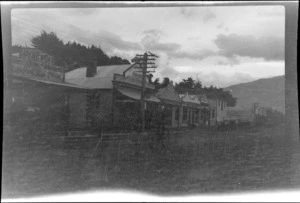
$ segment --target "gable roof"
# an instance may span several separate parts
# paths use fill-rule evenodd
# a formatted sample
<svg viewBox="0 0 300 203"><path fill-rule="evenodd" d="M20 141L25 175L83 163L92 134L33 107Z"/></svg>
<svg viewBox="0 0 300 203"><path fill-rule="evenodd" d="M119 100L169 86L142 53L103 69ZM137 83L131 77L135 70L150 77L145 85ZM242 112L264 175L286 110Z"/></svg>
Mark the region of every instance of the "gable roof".
<svg viewBox="0 0 300 203"><path fill-rule="evenodd" d="M112 89L113 87L112 81L114 77L114 74L123 74L126 70L135 65L131 64L126 64L124 65L115 65L101 66L97 66L97 72L95 76L93 77L86 77L86 71L87 67L82 67L65 73L65 82L77 85L84 87L98 89Z"/></svg>
<svg viewBox="0 0 300 203"><path fill-rule="evenodd" d="M195 95L190 95L187 93L183 94L179 94L179 96L183 102L189 103L196 104L200 105L200 101L199 101L197 96Z"/></svg>
<svg viewBox="0 0 300 203"><path fill-rule="evenodd" d="M159 89L157 93L156 92L156 96L160 99L163 100L168 103L179 104L180 106L181 100L172 83L168 83L170 84L166 87Z"/></svg>

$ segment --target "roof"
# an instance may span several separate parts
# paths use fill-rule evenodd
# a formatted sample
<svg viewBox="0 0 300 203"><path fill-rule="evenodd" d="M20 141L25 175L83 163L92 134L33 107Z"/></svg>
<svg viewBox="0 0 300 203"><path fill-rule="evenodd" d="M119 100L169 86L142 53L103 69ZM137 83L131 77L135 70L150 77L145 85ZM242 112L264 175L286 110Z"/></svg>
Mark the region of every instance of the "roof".
<svg viewBox="0 0 300 203"><path fill-rule="evenodd" d="M179 94L179 96L183 102L191 103L195 104L199 104L200 106L200 101L198 99L196 95L190 95L187 93L185 94Z"/></svg>
<svg viewBox="0 0 300 203"><path fill-rule="evenodd" d="M202 93L200 94L196 94L196 96L197 96L199 101L202 103L208 104L208 99L206 95L207 94Z"/></svg>
<svg viewBox="0 0 300 203"><path fill-rule="evenodd" d="M112 89L113 87L112 81L114 76L114 74L122 74L128 69L134 65L131 64L127 64L123 65L115 65L101 66L97 66L97 72L95 76L93 77L86 77L86 71L87 67L82 67L65 73L65 81L72 84L78 85L84 87L98 89Z"/></svg>
<svg viewBox="0 0 300 203"><path fill-rule="evenodd" d="M176 103L180 104L181 103L181 99L178 94L175 90L175 89L172 83L171 82L168 86L160 89L158 91L156 94L157 97L161 99L166 101L167 102Z"/></svg>
<svg viewBox="0 0 300 203"><path fill-rule="evenodd" d="M58 82L50 81L34 78L25 77L21 75L13 74L13 77L19 79L31 80L33 81L40 82L45 84L56 85L66 87L81 89L91 89L87 87L83 87L76 85L75 85L68 83Z"/></svg>

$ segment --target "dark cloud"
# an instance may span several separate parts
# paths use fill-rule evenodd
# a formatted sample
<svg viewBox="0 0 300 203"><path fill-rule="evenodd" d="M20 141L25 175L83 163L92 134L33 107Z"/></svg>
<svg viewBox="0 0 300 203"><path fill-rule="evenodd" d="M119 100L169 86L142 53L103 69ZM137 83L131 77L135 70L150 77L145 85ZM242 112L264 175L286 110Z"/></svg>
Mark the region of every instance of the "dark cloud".
<svg viewBox="0 0 300 203"><path fill-rule="evenodd" d="M268 61L271 60L276 61L280 60L284 60L284 39L278 37L274 37L270 36L266 37L256 38L250 35L240 35L234 34L226 35L222 34L218 35L215 41L216 44L220 50L219 54L227 57L232 58L238 56L256 58L263 58Z"/></svg>

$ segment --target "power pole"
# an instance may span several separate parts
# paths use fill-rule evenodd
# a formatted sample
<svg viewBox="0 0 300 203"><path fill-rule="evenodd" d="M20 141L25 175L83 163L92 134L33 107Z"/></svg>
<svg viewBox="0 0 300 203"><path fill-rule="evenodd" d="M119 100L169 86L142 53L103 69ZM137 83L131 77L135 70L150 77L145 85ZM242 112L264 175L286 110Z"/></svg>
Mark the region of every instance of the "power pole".
<svg viewBox="0 0 300 203"><path fill-rule="evenodd" d="M140 102L140 106L141 124L141 131L144 132L145 130L145 89L147 73L153 72L155 71L148 71L148 68L154 69L158 67L156 66L154 61L159 57L155 55L150 52L146 52L142 55L136 55L136 56L132 61L140 65L142 74L142 88Z"/></svg>

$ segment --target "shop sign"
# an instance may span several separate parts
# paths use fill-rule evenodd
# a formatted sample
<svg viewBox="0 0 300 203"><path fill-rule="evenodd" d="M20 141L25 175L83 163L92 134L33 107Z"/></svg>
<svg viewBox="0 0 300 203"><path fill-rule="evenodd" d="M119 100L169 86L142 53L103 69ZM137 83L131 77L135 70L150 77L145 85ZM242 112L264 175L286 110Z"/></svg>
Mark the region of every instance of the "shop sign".
<svg viewBox="0 0 300 203"><path fill-rule="evenodd" d="M62 67L57 67L59 66L54 65L52 57L36 49L34 49L26 48L22 50L20 57L12 55L12 62L13 74L17 76L22 76L28 78L38 79L56 82L64 82L64 71Z"/></svg>

